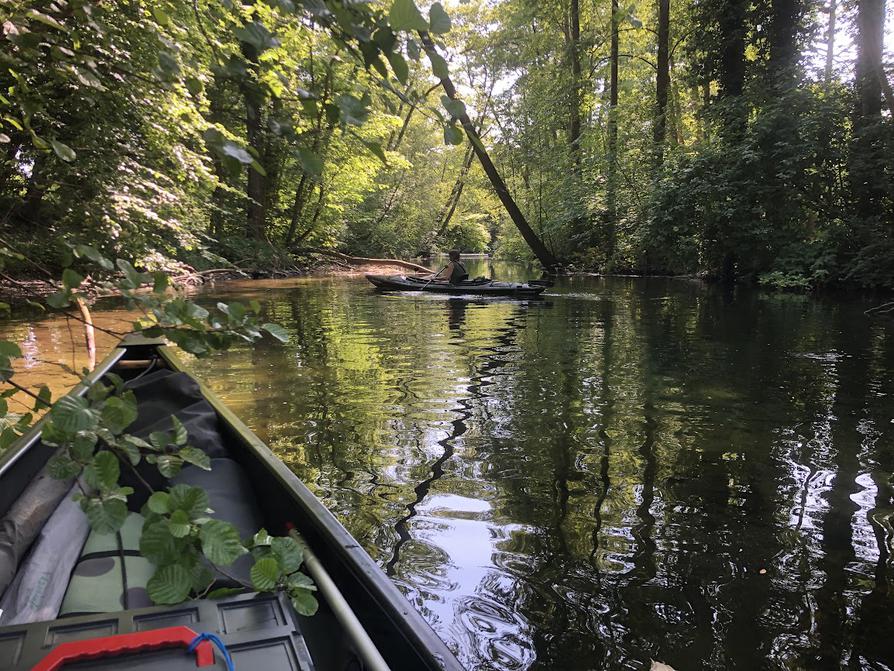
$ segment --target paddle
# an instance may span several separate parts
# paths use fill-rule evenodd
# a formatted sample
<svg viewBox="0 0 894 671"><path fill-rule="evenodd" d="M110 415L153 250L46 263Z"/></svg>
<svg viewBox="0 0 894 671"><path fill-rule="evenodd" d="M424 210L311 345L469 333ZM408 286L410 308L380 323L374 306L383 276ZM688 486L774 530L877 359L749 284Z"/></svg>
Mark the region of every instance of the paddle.
<svg viewBox="0 0 894 671"><path fill-rule="evenodd" d="M446 265L436 273L432 275L432 276L427 283L423 286L421 290L423 290L434 280L437 275L445 269L446 269L447 265Z"/></svg>

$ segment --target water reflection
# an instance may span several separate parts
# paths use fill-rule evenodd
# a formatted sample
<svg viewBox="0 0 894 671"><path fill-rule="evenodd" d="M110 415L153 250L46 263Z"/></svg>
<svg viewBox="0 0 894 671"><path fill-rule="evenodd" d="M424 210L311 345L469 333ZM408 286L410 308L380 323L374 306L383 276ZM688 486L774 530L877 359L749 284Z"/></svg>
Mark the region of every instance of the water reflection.
<svg viewBox="0 0 894 671"><path fill-rule="evenodd" d="M726 295L686 281L572 278L547 291L542 301L474 300L372 292L360 277L230 285L214 294L263 300L268 319L285 325L293 335L286 347L267 344L194 362L193 366L328 504L471 669L648 669L652 658L682 669L783 669L894 668L891 547L894 456L894 347L890 329L861 315L865 304L737 291ZM503 278L525 277L524 269L494 268Z"/></svg>

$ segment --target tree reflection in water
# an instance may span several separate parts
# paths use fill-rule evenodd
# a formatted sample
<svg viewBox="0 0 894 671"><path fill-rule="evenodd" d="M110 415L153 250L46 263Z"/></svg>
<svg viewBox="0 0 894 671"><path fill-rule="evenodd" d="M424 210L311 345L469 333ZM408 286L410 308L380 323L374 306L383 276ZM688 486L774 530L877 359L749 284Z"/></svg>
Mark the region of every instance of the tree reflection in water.
<svg viewBox="0 0 894 671"><path fill-rule="evenodd" d="M894 663L890 552L894 455L894 343L889 325L865 318L861 301L736 291L727 295L690 281L589 278L565 278L540 301L472 300L374 293L361 279L334 278L228 286L225 292L263 301L267 319L284 324L294 335L288 345L235 350L192 365L325 501L467 664L473 669L646 669L655 658L680 669L797 669L890 668ZM510 280L524 272L497 267L497 274ZM61 347L59 338L38 339L42 347Z"/></svg>

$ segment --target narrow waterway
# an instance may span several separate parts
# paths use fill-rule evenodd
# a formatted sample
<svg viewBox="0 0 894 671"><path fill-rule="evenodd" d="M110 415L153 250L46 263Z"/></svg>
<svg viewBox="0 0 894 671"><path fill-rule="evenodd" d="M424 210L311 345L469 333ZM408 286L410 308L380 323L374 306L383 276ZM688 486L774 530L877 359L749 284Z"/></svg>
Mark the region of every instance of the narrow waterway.
<svg viewBox="0 0 894 671"><path fill-rule="evenodd" d="M894 669L894 570L891 566L894 452L894 330L888 322L865 317L869 301L721 290L681 279L565 278L535 301L376 293L360 276L219 285L200 300L259 299L267 321L278 321L292 334L286 345L267 342L191 361L190 366L252 427L337 515L470 669L648 669L652 658L679 669ZM62 322L10 323L6 332L26 344L32 380L50 370L37 360L67 359L72 339ZM525 276L524 269L501 265L493 270L503 279ZM122 313L99 313L99 321L127 318Z"/></svg>

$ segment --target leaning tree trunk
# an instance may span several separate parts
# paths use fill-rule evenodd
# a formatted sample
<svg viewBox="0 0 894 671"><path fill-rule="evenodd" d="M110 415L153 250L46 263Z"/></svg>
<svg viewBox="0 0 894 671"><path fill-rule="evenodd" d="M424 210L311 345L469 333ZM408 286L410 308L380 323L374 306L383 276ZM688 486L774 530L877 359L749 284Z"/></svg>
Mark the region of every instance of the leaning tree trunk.
<svg viewBox="0 0 894 671"><path fill-rule="evenodd" d="M558 261L531 227L511 195L506 185L489 156L470 118L464 111L458 118L477 156L497 195L513 222L528 245L544 267L551 269L559 265ZM430 36L426 31L420 31L419 35L426 53L435 57L440 57ZM440 78L441 85L449 98L459 100L454 84L449 77Z"/></svg>

